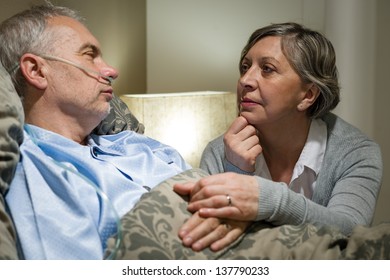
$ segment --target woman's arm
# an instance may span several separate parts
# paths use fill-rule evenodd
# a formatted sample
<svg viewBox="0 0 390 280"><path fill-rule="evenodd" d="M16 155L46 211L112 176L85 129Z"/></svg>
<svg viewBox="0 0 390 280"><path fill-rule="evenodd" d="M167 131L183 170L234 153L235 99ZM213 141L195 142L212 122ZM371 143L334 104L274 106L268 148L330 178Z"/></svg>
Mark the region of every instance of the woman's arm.
<svg viewBox="0 0 390 280"><path fill-rule="evenodd" d="M334 160L332 151L325 159L322 169L316 183L313 200L308 199L303 195L290 190L286 184L272 181L256 176L246 176L239 174L229 173L213 175L214 180L200 180L193 192L189 210L198 211L202 217L232 218L239 220L265 220L276 225L289 224L297 225L308 223L339 227L343 233L349 234L356 224L366 225L370 224L374 213L376 201L380 188L382 173L382 164L379 147L373 141L364 141L344 153L339 160ZM231 197L233 206L227 208L226 199L227 193ZM253 186L253 178L257 183L257 192ZM253 201L252 197L257 197L259 202ZM253 213L256 206L258 213Z"/></svg>

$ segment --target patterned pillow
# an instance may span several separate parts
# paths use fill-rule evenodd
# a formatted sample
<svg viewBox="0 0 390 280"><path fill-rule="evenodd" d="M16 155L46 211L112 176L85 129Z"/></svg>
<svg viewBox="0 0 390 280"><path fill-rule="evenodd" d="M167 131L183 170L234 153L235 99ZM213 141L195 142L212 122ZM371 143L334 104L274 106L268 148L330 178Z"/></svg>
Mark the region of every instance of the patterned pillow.
<svg viewBox="0 0 390 280"><path fill-rule="evenodd" d="M0 153L0 259L16 259L17 257L15 242L15 232L11 220L5 210L5 206L3 196L7 190L10 183L13 177L16 166L19 159L19 146L23 140L23 129L24 115L21 102L12 84L10 77L1 64L0 65L0 148L1 146Z"/></svg>
<svg viewBox="0 0 390 280"><path fill-rule="evenodd" d="M226 249L216 253L208 249L199 252L195 252L183 246L177 233L184 221L192 215L186 210L187 204L186 199L173 192L172 187L176 182L196 181L208 174L199 169L191 169L166 180L161 183L150 192L144 195L136 206L121 219L122 231L120 245L117 236L113 236L108 240L106 257L118 259L164 259L179 260L194 259L198 260L213 259L287 259L298 258L307 259L315 257L320 258L322 253L327 250L327 257L337 257L340 251L337 247L329 251L327 247L331 242L344 237L336 231L328 229L320 229L311 225L275 227L265 222L256 223L243 235ZM312 251L317 248L317 252Z"/></svg>
<svg viewBox="0 0 390 280"><path fill-rule="evenodd" d="M114 236L109 239L106 254L107 258L126 259L186 259L190 258L201 259L207 259L212 252L208 250L197 253L182 246L181 241L177 236L178 230L184 221L191 215L186 209L187 201L172 190L173 185L179 182L196 181L208 174L200 169L191 169L179 174L164 181L157 186L150 192L143 195L139 203L128 213L121 218L122 232L121 242L118 247L117 238L119 236Z"/></svg>
<svg viewBox="0 0 390 280"><path fill-rule="evenodd" d="M390 259L390 223L369 228L357 226L351 236L347 237L334 228L325 226L319 227L309 224L305 224L297 226L290 225L274 226L265 222L256 222L237 240L227 248L216 253L207 249L200 252L195 252L183 246L178 235L179 229L185 220L189 218L191 214L186 210L187 204L186 199L176 194L172 189L173 185L178 182L195 181L207 175L204 171L197 169L191 169L166 180L161 183L150 192L144 195L136 206L121 219L122 230L120 240L117 235L108 239L106 259L124 259L147 260L155 259L164 260L170 260L241 259L359 259Z"/></svg>
<svg viewBox="0 0 390 280"><path fill-rule="evenodd" d="M99 135L114 134L126 130L132 130L137 132L143 135L144 127L130 111L126 104L118 97L114 95L114 96L111 102L111 109L109 115L95 128L94 133Z"/></svg>

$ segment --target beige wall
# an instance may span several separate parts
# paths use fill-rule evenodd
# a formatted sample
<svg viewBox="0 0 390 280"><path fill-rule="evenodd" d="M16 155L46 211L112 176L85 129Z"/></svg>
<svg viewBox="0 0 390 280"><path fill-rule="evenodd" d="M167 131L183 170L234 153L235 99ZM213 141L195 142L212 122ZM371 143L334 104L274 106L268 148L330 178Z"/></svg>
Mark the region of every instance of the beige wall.
<svg viewBox="0 0 390 280"><path fill-rule="evenodd" d="M390 46L390 19L389 15L390 11L390 1L384 0L377 0L377 15L376 46L375 91L376 93L374 103L374 137L378 142L382 150L384 165L384 174L383 183L377 206L376 216L374 222L377 223L385 220L390 221L390 175L389 171L390 163L390 126L389 122L390 116L390 111L388 107L390 103L389 78L390 52L389 54Z"/></svg>
<svg viewBox="0 0 390 280"><path fill-rule="evenodd" d="M101 44L105 60L110 64L119 70L119 77L114 84L114 89L116 94L120 95L128 93L137 93L146 91L146 4L144 0L117 0L113 1L101 0L56 0L60 4L79 10L86 19L86 23L92 32L99 40Z"/></svg>
<svg viewBox="0 0 390 280"><path fill-rule="evenodd" d="M195 1L187 0L147 0L147 92L195 91L202 90L235 91L238 74L238 61L241 50L251 33L256 29L271 22L290 21L295 21L306 24L311 27L322 30L324 26L323 0L311 0L307 1L297 0L241 0L199 0Z"/></svg>
<svg viewBox="0 0 390 280"><path fill-rule="evenodd" d="M340 74L341 100L335 111L339 115L348 121L357 126L371 137L375 136L373 127L374 119L375 80L376 38L376 2L363 0L327 0L325 8L325 33L332 42L336 52L338 69Z"/></svg>
<svg viewBox="0 0 390 280"><path fill-rule="evenodd" d="M145 0L113 0L109 1L103 0L51 0L53 4L66 6L80 11L81 15L86 18L86 24L94 35L97 37L101 44L105 60L111 65L117 68L120 74L114 85L114 89L117 95L132 93L146 92L146 4ZM0 21L34 4L40 4L45 2L42 0L13 0L0 2Z"/></svg>

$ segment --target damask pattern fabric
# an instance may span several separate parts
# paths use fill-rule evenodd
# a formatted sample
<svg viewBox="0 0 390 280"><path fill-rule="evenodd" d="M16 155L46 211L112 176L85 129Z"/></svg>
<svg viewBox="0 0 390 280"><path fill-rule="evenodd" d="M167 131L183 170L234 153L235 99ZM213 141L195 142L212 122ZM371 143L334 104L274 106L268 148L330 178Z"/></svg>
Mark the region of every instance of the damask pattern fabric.
<svg viewBox="0 0 390 280"><path fill-rule="evenodd" d="M150 192L144 195L138 204L121 219L122 229L121 243L118 247L117 236L111 237L108 241L108 248L105 256L116 259L137 259L141 260L160 259L182 260L193 259L197 260L218 259L314 259L318 260L325 259L390 259L390 224L383 224L370 228L359 226L355 228L350 236L343 235L339 230L329 227L319 227L309 224L296 226L286 225L275 227L268 223L258 222L252 225L248 231L226 249L220 252L215 253L209 250L205 250L201 252L195 252L188 248L183 247L177 234L180 227L191 214L186 210L187 202L185 198L178 195L172 191L173 185L178 182L195 181L208 174L199 169L191 169L164 181Z"/></svg>
<svg viewBox="0 0 390 280"><path fill-rule="evenodd" d="M23 140L23 126L24 116L21 102L12 84L9 76L1 64L0 65L0 259L16 259L17 257L15 242L15 231L11 221L5 210L5 206L3 196L8 189L10 183L13 177L17 163L19 159L19 146Z"/></svg>
<svg viewBox="0 0 390 280"><path fill-rule="evenodd" d="M125 102L124 102L118 97L114 95L113 99L111 101L111 107L109 115L94 129L94 134L103 135L115 134L122 131L127 130L132 130L143 135L144 131L144 125L140 123L134 115L130 111Z"/></svg>

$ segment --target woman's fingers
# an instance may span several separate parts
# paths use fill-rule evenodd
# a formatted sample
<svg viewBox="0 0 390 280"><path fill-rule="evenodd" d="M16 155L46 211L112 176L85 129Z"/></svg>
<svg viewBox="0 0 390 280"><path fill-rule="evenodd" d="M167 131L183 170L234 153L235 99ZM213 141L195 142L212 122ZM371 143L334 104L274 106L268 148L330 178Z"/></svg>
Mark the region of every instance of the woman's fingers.
<svg viewBox="0 0 390 280"><path fill-rule="evenodd" d="M253 172L255 168L256 159L260 153L261 155L262 149L257 135L257 131L254 126L250 125L244 117L240 116L241 117L236 118L231 125L224 135L223 141L224 141L226 159L231 163L241 169L247 172Z"/></svg>
<svg viewBox="0 0 390 280"><path fill-rule="evenodd" d="M232 201L229 195L214 195L210 197L198 200L196 200L193 202L189 203L188 207L187 208L188 211L193 212L197 211L203 208L219 208L231 206L228 201ZM227 199L229 196L229 200Z"/></svg>
<svg viewBox="0 0 390 280"><path fill-rule="evenodd" d="M229 218L242 221L247 221L255 219L257 215L258 209L259 188L257 180L254 176L245 175L233 173L223 173L209 176L200 180L195 187L196 191L192 193L189 204L187 209L192 212L200 211L200 215L204 217Z"/></svg>
<svg viewBox="0 0 390 280"><path fill-rule="evenodd" d="M232 134L236 134L243 130L247 125L248 127L248 122L244 117L240 116L238 116L232 123L228 129L227 128L227 133Z"/></svg>

